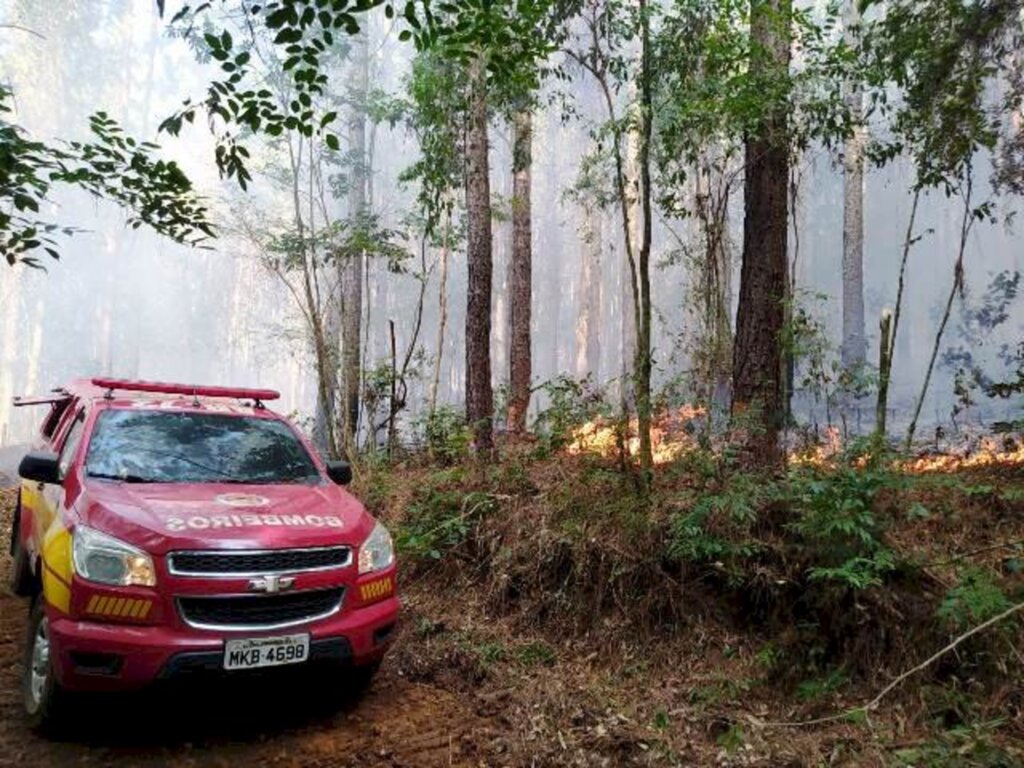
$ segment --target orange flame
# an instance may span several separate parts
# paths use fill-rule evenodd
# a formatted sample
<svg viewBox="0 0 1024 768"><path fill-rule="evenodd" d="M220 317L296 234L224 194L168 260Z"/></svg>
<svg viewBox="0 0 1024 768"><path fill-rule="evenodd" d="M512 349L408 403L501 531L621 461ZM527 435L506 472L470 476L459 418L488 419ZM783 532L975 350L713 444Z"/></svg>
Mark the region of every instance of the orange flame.
<svg viewBox="0 0 1024 768"><path fill-rule="evenodd" d="M897 462L895 468L912 473L946 472L992 466L1024 466L1024 440L1001 440L985 436L976 446ZM655 417L651 432L653 460L657 466L671 462L697 447L696 439L686 428L689 422L706 415L704 408L687 404L677 409L663 412ZM611 457L619 453L619 423L599 419L586 422L574 430L567 451L574 455L589 454ZM844 448L839 427L828 427L821 442L808 448L792 452L789 456L790 464L798 466L824 466L834 461ZM639 454L638 421L633 417L629 422L627 435L624 441L626 450L631 457Z"/></svg>
<svg viewBox="0 0 1024 768"><path fill-rule="evenodd" d="M979 448L972 450L966 450L959 453L946 453L909 460L901 463L901 468L910 473L950 472L965 469L995 466L1003 466L1024 465L1024 443L1008 441L1001 445L998 441L990 437L981 438Z"/></svg>
<svg viewBox="0 0 1024 768"><path fill-rule="evenodd" d="M668 464L696 446L696 441L685 429L686 424L704 415L704 408L686 404L676 410L663 412L655 417L651 430L652 456L655 464ZM577 455L586 453L610 457L618 454L620 439L620 424L599 419L586 422L575 429L567 449L570 454ZM636 417L629 420L627 434L624 441L626 450L631 457L639 453L638 423Z"/></svg>
<svg viewBox="0 0 1024 768"><path fill-rule="evenodd" d="M791 464L799 466L821 466L827 464L842 451L842 441L839 427L831 426L825 429L824 440L819 444L789 454L789 460Z"/></svg>

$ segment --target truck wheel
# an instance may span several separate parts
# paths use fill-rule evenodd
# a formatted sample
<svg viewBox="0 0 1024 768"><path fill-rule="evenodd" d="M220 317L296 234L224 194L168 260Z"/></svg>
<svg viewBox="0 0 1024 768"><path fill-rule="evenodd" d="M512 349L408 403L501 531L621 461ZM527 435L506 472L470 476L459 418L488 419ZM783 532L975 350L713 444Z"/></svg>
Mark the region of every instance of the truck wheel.
<svg viewBox="0 0 1024 768"><path fill-rule="evenodd" d="M25 597L33 595L37 590L37 585L29 561L28 554L22 544L20 529L20 494L19 496L12 525L10 552L12 556L12 561L10 579L10 590L14 595Z"/></svg>
<svg viewBox="0 0 1024 768"><path fill-rule="evenodd" d="M25 649L23 680L23 698L29 726L48 735L57 735L65 722L68 694L56 680L48 620L44 607L43 597L39 595L33 601L30 609Z"/></svg>

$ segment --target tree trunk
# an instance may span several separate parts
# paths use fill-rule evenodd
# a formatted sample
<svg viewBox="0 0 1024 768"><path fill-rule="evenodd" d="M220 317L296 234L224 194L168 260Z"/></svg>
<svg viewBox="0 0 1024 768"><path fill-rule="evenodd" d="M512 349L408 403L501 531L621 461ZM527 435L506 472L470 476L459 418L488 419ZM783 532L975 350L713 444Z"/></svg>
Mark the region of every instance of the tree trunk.
<svg viewBox="0 0 1024 768"><path fill-rule="evenodd" d="M490 351L491 321L492 243L489 175L486 73L482 57L478 56L470 65L469 73L470 93L466 154L467 259L468 273L466 325L466 405L467 421L472 432L475 452L482 455L489 454L493 446L492 426L493 406Z"/></svg>
<svg viewBox="0 0 1024 768"><path fill-rule="evenodd" d="M582 210L584 217L581 254L581 273L579 291L580 298L576 331L576 377L583 380L589 373L599 382L600 353L601 303L601 259L603 248L602 220L599 208L591 203Z"/></svg>
<svg viewBox="0 0 1024 768"><path fill-rule="evenodd" d="M342 293L342 320L341 324L343 401L343 432L346 452L350 457L355 453L360 411L360 384L362 364L361 328L363 309L362 303L364 275L362 254L350 254L340 261L340 278ZM353 68L352 85L352 103L348 126L349 152L352 164L348 194L348 213L350 226L361 228L367 226L367 182L369 171L367 164L366 100L368 92L369 64L367 32L363 29L351 39Z"/></svg>
<svg viewBox="0 0 1024 768"><path fill-rule="evenodd" d="M439 313L436 345L437 353L434 361L429 400L429 410L432 414L437 409L437 400L446 334L448 314L447 294L448 267L450 246L451 224L451 212L450 206L446 212L440 261L440 282L438 292Z"/></svg>
<svg viewBox="0 0 1024 768"><path fill-rule="evenodd" d="M852 133L844 140L844 197L842 275L842 365L847 370L855 370L863 366L866 356L863 267L864 235L864 154L866 132L863 123L863 95L859 83L854 79L846 83L844 97L853 125ZM855 46L859 33L860 14L857 0L847 0L844 17L844 37L848 45Z"/></svg>
<svg viewBox="0 0 1024 768"><path fill-rule="evenodd" d="M719 167L711 151L706 151L698 162L695 175L695 208L703 240L703 256L701 267L700 289L704 327L701 347L707 363L704 373L707 378L705 399L713 411L724 412L728 409L732 361L731 290L731 262L728 238L728 214L730 191L724 169ZM707 427L711 428L713 419L709 419Z"/></svg>
<svg viewBox="0 0 1024 768"><path fill-rule="evenodd" d="M879 367L880 375L878 395L876 406L876 435L884 438L886 430L887 410L887 399L889 379L889 373L891 369L893 318L891 310L885 309L881 315L879 326L880 331L879 352Z"/></svg>
<svg viewBox="0 0 1024 768"><path fill-rule="evenodd" d="M639 454L644 490L648 488L652 478L653 464L651 433L652 410L651 397L652 351L652 311L650 277L650 261L652 234L652 208L650 162L653 110L653 85L651 81L650 22L647 0L640 0L641 28L640 130L638 154L641 212L641 233L638 260L638 274L640 307L638 313L637 352L634 374L636 389L639 442Z"/></svg>
<svg viewBox="0 0 1024 768"><path fill-rule="evenodd" d="M744 431L743 461L753 468L777 468L784 459L778 442L784 412L783 359L783 334L787 280L789 151L786 124L786 102L770 106L755 132L745 141L745 216L740 291L734 352L734 381L733 414ZM751 0L752 75L774 83L788 76L790 0Z"/></svg>
<svg viewBox="0 0 1024 768"><path fill-rule="evenodd" d="M512 433L523 433L526 429L526 419L530 398L531 370L531 322L532 276L531 215L532 113L523 109L514 116L511 280L510 285L510 387L508 409L508 427Z"/></svg>

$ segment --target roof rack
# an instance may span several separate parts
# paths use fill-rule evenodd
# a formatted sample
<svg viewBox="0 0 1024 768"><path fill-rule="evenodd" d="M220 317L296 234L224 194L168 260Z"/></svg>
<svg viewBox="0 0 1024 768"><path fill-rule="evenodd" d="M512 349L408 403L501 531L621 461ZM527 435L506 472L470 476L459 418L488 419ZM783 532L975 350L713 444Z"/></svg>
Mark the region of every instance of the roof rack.
<svg viewBox="0 0 1024 768"><path fill-rule="evenodd" d="M253 399L257 408L263 408L263 402L277 399L281 396L277 390L197 385L165 382L138 380L126 380L110 378L92 378L92 385L108 390L105 397L112 398L114 390L166 394L191 395L197 402L199 397L243 399Z"/></svg>

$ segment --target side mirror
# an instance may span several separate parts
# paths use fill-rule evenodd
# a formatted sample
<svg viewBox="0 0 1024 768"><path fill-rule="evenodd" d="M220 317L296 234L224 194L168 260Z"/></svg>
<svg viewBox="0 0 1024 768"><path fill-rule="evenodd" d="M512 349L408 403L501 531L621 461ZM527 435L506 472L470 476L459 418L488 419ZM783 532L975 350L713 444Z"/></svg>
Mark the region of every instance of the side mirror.
<svg viewBox="0 0 1024 768"><path fill-rule="evenodd" d="M59 459L57 454L47 451L34 451L25 455L20 463L18 473L22 479L49 484L60 484L59 469Z"/></svg>
<svg viewBox="0 0 1024 768"><path fill-rule="evenodd" d="M352 480L352 469L348 462L341 460L326 461L327 470L329 478L338 485L348 485Z"/></svg>

